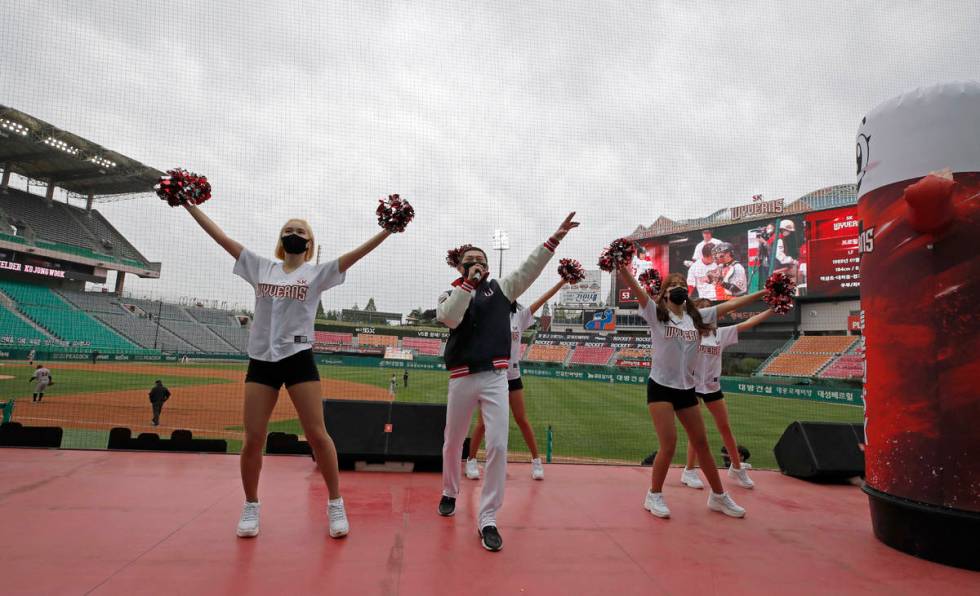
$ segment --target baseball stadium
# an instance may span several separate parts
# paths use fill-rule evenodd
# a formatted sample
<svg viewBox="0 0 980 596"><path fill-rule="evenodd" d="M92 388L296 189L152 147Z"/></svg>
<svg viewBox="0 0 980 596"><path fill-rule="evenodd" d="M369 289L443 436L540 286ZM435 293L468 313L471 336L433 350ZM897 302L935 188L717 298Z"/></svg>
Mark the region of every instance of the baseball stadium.
<svg viewBox="0 0 980 596"><path fill-rule="evenodd" d="M29 425L53 425L63 428L62 448L106 449L111 428L127 427L135 434L189 429L195 437L224 439L231 453L241 448L241 407L251 314L203 305L137 298L125 290L128 275L169 284L165 263L149 261L139 250L140 237L125 237L97 208L104 201L127 199L136 212L140 201L157 200L152 190L162 172L7 106L0 112L5 129L26 131L0 138L0 160L7 165L2 180L0 304L6 419ZM771 449L789 422L806 419L860 423L863 419L860 380L863 374L856 320L860 311L856 267L855 186L842 185L815 191L785 204L777 214L733 219L734 208L686 221L659 220L652 226L623 231L641 248L634 266L674 270L668 259L689 251L707 225L721 238L736 237L739 256L753 271L754 290L766 278L755 234L792 221L806 241L797 241L798 271L814 281L796 284L805 295L795 309L746 335L726 356L724 382L733 421L754 467L776 468ZM521 364L529 395L528 414L537 435L547 439L550 461L639 464L656 449L645 411L634 408L651 357L648 336L631 297L596 268L580 283L566 288L521 339ZM381 312L369 305L370 310L341 309L335 319L317 318L314 349L325 399L445 403L448 379L442 357L449 330L423 312ZM158 378L174 393L157 427L152 424L146 394ZM269 430L303 435L296 415L288 400L278 401ZM47 365L54 381L39 404L30 402L35 362ZM511 459L527 458L526 446L511 421ZM10 185L11 177L58 182L24 191ZM53 199L56 190L84 199L84 207ZM608 308L616 317L598 329L592 322ZM74 151L47 141L57 137ZM96 160L112 160L112 171Z"/></svg>
<svg viewBox="0 0 980 596"><path fill-rule="evenodd" d="M458 7L373 3L338 5L123 4L99 0L89 5L14 2L0 72L0 504L3 594L312 593L345 594L885 594L980 593L980 463L977 334L980 86L971 70L975 5L954 2L937 22L910 9L821 11L801 5L714 7L543 4ZM911 53L888 42L897 22L932 40ZM861 55L861 77L843 76L854 55Z"/></svg>

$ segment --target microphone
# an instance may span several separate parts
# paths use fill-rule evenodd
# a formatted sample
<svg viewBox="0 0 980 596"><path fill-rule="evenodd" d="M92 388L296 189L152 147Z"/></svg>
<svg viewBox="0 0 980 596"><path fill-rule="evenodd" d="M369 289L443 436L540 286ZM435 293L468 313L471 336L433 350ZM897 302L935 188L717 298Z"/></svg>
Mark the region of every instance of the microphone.
<svg viewBox="0 0 980 596"><path fill-rule="evenodd" d="M478 284L481 281L482 277L481 273L478 269L477 271L473 277L472 280Z"/></svg>

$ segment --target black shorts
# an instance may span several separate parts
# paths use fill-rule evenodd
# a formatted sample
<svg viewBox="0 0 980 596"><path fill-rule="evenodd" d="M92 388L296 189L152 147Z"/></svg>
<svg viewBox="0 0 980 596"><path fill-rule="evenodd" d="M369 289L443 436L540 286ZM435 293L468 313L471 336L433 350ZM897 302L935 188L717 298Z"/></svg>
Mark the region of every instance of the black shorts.
<svg viewBox="0 0 980 596"><path fill-rule="evenodd" d="M250 358L245 381L247 383L259 383L279 390L284 384L287 388L295 384L310 381L319 381L320 377L314 359L312 349L307 349L276 362L263 361Z"/></svg>
<svg viewBox="0 0 980 596"><path fill-rule="evenodd" d="M709 403L717 401L724 399L723 391L719 390L714 392L705 394L699 393L696 394L698 398L702 400L705 403Z"/></svg>
<svg viewBox="0 0 980 596"><path fill-rule="evenodd" d="M511 392L519 390L523 390L524 387L522 382L522 378L520 377L514 379L508 379L508 391Z"/></svg>
<svg viewBox="0 0 980 596"><path fill-rule="evenodd" d="M690 407L697 406L699 402L693 387L689 389L677 389L661 385L648 378L647 389L647 403L664 402L670 403L675 411Z"/></svg>

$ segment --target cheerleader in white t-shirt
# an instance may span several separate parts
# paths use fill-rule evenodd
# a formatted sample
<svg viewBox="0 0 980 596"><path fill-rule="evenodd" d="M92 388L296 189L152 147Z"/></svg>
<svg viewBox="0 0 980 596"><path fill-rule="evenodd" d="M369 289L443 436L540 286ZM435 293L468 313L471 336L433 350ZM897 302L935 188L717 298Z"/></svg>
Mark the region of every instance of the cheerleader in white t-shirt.
<svg viewBox="0 0 980 596"><path fill-rule="evenodd" d="M735 325L718 327L702 338L697 354L695 370L696 394L705 405L713 417L731 460L728 475L744 488L753 488L754 484L740 458L735 439L729 423L727 408L720 385L720 379L722 368L722 354L725 348L738 343L740 333L753 328L773 315L773 311L769 309ZM681 478L683 485L700 490L703 486L696 470L697 456L695 450L688 448L687 453L687 462ZM699 300L694 304L699 308L708 308L712 304L707 300Z"/></svg>
<svg viewBox="0 0 980 596"><path fill-rule="evenodd" d="M343 283L348 269L382 243L391 233L385 229L356 249L324 264L310 264L315 252L314 235L308 223L301 219L291 219L281 228L275 250L276 261L257 255L229 237L197 207L186 204L185 208L204 230L235 259L234 273L247 281L255 290L256 300L253 320L248 339L249 364L245 380L244 421L245 436L240 457L245 503L237 529L238 537L255 537L259 531L259 511L258 486L268 422L282 386L286 388L298 414L305 436L313 452L329 493L327 512L330 537L344 537L350 530L339 488L339 472L335 446L325 429L319 375L313 356L314 319L322 292Z"/></svg>
<svg viewBox="0 0 980 596"><path fill-rule="evenodd" d="M663 485L676 448L677 437L674 416L680 420L688 437L688 443L703 464L705 476L712 490L707 503L709 509L734 517L743 517L746 513L725 491L708 445L704 422L701 416L695 391L694 368L697 351L702 337L710 332L718 317L760 297L762 292L729 301L712 308L697 309L689 298L685 276L675 273L667 275L655 300L650 298L634 277L628 266L620 268L620 276L630 287L639 300L640 314L650 326L652 355L650 376L647 387L647 403L658 438L659 448L653 463L651 484L643 506L655 516L665 519L671 515L662 495Z"/></svg>
<svg viewBox="0 0 980 596"><path fill-rule="evenodd" d="M511 327L511 348L510 365L507 373L510 409L528 447L532 458L532 479L543 480L544 472L534 433L527 416L524 401L523 381L521 377L520 362L521 336L534 322L534 314L566 284L565 280L561 280L527 308L520 307L516 302L511 305L510 323ZM465 471L467 478L477 480L481 475L476 457L485 433L485 428L482 412L478 412L478 421L471 435L469 453Z"/></svg>

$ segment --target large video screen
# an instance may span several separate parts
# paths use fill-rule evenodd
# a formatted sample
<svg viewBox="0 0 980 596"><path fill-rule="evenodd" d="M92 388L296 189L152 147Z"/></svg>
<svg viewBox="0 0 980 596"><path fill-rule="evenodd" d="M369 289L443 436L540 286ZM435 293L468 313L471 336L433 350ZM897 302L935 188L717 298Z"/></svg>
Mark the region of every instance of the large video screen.
<svg viewBox="0 0 980 596"><path fill-rule="evenodd" d="M637 255L632 266L636 275L655 267L664 277L669 272L680 273L686 277L690 295L695 298L723 301L763 289L769 276L777 272L785 273L796 282L798 296L823 297L857 296L859 292L856 207L848 207L807 214L779 215L771 219L712 227L637 242ZM618 305L622 308L637 307L636 297L626 288L619 286Z"/></svg>

